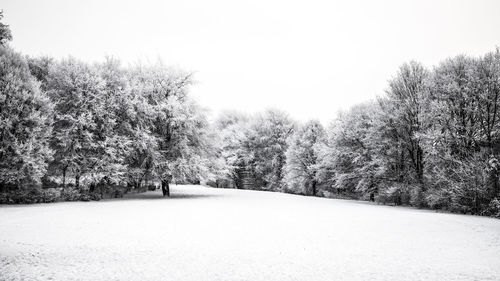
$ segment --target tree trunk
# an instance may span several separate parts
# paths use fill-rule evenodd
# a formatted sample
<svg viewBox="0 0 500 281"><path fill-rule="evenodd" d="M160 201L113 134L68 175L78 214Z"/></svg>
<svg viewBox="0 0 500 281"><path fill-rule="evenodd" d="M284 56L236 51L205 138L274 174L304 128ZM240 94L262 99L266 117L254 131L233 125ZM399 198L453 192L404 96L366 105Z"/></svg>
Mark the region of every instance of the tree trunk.
<svg viewBox="0 0 500 281"><path fill-rule="evenodd" d="M169 182L165 180L162 180L161 184L162 192L164 197L166 196L170 197Z"/></svg>
<svg viewBox="0 0 500 281"><path fill-rule="evenodd" d="M312 196L316 196L316 187L317 183L316 180L313 180L312 183Z"/></svg>
<svg viewBox="0 0 500 281"><path fill-rule="evenodd" d="M66 176L67 166L65 166L62 171L63 173L63 188L67 187L66 186Z"/></svg>
<svg viewBox="0 0 500 281"><path fill-rule="evenodd" d="M423 183L424 167L424 159L423 150L420 145L421 144L417 143L417 175L418 183Z"/></svg>

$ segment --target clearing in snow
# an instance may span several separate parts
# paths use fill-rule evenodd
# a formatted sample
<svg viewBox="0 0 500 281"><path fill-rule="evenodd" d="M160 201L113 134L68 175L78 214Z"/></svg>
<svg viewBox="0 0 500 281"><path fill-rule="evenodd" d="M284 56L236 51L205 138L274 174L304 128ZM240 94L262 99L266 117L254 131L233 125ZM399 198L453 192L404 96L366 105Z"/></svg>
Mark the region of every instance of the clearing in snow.
<svg viewBox="0 0 500 281"><path fill-rule="evenodd" d="M198 186L172 186L172 198L163 198L159 191L131 195L121 200L108 200L97 202L76 202L0 207L0 280L254 280L500 280L500 219L441 213L431 211L376 205L365 202L306 197L279 193L207 188Z"/></svg>

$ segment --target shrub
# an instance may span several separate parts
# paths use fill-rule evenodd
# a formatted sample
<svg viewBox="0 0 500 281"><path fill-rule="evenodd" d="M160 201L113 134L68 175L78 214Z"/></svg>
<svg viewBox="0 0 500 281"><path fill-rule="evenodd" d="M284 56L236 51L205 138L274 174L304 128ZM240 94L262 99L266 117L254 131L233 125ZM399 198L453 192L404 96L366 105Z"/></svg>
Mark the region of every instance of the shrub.
<svg viewBox="0 0 500 281"><path fill-rule="evenodd" d="M42 186L44 189L53 188L58 188L61 186L52 178L47 176L43 176L41 180L42 182Z"/></svg>
<svg viewBox="0 0 500 281"><path fill-rule="evenodd" d="M9 198L7 193L0 193L0 204L6 204L10 203L8 201Z"/></svg>
<svg viewBox="0 0 500 281"><path fill-rule="evenodd" d="M58 189L52 189L54 188L43 190L45 189L31 188L33 189L21 190L17 190L5 193L0 193L0 204L23 204L40 203L44 203L55 202L60 200L60 196L61 194Z"/></svg>
<svg viewBox="0 0 500 281"><path fill-rule="evenodd" d="M48 189L42 190L42 195L44 204L45 203L50 203L58 201L61 197L61 193L60 189L56 188L52 188Z"/></svg>
<svg viewBox="0 0 500 281"><path fill-rule="evenodd" d="M122 189L115 189L114 192L114 198L123 198L124 193Z"/></svg>
<svg viewBox="0 0 500 281"><path fill-rule="evenodd" d="M97 201L101 200L102 199L100 194L96 193L89 193L90 200Z"/></svg>
<svg viewBox="0 0 500 281"><path fill-rule="evenodd" d="M452 199L451 200L452 194L448 190L442 189L431 189L424 193L424 195L425 203L432 209L449 209L450 204Z"/></svg>
<svg viewBox="0 0 500 281"><path fill-rule="evenodd" d="M387 188L381 190L376 200L381 203L386 204L405 205L409 205L411 200L410 189L408 185L402 184L394 184Z"/></svg>
<svg viewBox="0 0 500 281"><path fill-rule="evenodd" d="M87 193L81 190L73 188L51 188L45 189L31 188L33 189L21 190L17 190L5 193L0 193L0 204L21 204L44 203L49 203L63 201L89 201L93 200L97 201L101 199L101 195L97 193Z"/></svg>
<svg viewBox="0 0 500 281"><path fill-rule="evenodd" d="M63 188L61 192L61 199L64 201L79 201L81 197L81 194L79 190L75 188Z"/></svg>
<svg viewBox="0 0 500 281"><path fill-rule="evenodd" d="M89 201L91 200L91 196L88 194L82 193L84 194L80 194L79 199L81 201Z"/></svg>
<svg viewBox="0 0 500 281"><path fill-rule="evenodd" d="M410 205L416 207L421 208L426 207L425 196L421 186L419 186L418 185L410 188Z"/></svg>
<svg viewBox="0 0 500 281"><path fill-rule="evenodd" d="M496 218L500 218L500 201L498 198L494 198L485 209L482 213L482 215L491 216Z"/></svg>
<svg viewBox="0 0 500 281"><path fill-rule="evenodd" d="M146 192L148 190L147 186L143 185L140 186L135 188L135 192L140 193Z"/></svg>

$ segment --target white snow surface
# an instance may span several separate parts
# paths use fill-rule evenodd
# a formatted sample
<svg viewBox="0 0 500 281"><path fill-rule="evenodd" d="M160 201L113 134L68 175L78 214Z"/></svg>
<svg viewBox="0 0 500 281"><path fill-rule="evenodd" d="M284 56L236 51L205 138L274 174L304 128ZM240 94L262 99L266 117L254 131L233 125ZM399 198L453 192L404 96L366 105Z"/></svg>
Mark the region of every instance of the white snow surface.
<svg viewBox="0 0 500 281"><path fill-rule="evenodd" d="M399 207L392 207L363 202L307 197L278 193L210 188L199 186L173 186L172 198L163 198L159 191L133 195L120 200L107 200L96 202L74 202L0 207L0 280L284 280L500 280L500 220Z"/></svg>

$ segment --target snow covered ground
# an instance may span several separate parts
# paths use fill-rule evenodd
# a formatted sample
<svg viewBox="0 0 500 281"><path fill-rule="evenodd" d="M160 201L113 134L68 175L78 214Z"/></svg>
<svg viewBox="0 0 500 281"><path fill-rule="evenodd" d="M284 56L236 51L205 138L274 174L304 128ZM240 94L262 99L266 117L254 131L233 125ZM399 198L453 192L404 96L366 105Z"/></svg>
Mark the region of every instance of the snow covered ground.
<svg viewBox="0 0 500 281"><path fill-rule="evenodd" d="M500 220L395 207L373 205L369 203L306 197L276 193L206 188L195 186L173 186L173 198L163 199L158 192L151 192L124 199L95 202L78 202L0 207L0 280L267 280L500 280Z"/></svg>

